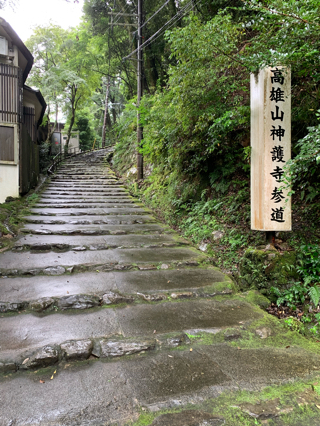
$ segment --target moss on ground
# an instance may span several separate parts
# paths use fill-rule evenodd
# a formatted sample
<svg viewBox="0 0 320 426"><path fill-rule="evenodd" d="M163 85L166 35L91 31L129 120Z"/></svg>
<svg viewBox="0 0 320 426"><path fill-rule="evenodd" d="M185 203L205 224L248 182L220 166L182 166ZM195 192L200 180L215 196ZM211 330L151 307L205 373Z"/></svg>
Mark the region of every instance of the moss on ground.
<svg viewBox="0 0 320 426"><path fill-rule="evenodd" d="M206 401L201 404L188 404L180 408L162 410L157 412L147 412L145 408L136 422L130 423L133 426L149 426L158 417L163 414L174 413L178 413L187 410L198 410L206 412L218 417L224 417L224 426L250 426L254 425L283 426L314 426L319 425L320 405L320 396L317 387L312 382L300 381L277 386L267 387L259 391L238 391L234 390L222 392L217 398L211 399Z"/></svg>
<svg viewBox="0 0 320 426"><path fill-rule="evenodd" d="M0 250L12 247L14 241L14 237L16 237L19 232L20 227L22 226L24 221L24 216L31 215L30 209L35 205L38 200L39 196L37 193L32 193L18 199L14 199L8 202L0 204Z"/></svg>

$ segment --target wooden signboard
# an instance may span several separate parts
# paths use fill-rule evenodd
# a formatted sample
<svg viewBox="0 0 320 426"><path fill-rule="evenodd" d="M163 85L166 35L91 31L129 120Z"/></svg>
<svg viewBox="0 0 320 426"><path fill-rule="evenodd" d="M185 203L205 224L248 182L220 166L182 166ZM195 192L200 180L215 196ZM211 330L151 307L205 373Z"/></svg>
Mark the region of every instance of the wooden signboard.
<svg viewBox="0 0 320 426"><path fill-rule="evenodd" d="M286 162L291 158L291 79L290 70L283 67L263 68L259 73L251 75L251 176L251 229L263 231L291 231L291 199L287 196L288 191L283 188L282 179Z"/></svg>

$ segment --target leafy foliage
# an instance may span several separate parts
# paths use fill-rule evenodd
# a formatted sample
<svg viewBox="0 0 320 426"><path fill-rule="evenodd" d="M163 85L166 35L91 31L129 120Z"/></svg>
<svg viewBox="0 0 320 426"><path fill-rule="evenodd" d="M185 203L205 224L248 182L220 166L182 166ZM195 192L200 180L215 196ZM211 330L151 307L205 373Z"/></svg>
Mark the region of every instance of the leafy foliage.
<svg viewBox="0 0 320 426"><path fill-rule="evenodd" d="M94 135L89 123L89 119L84 116L80 115L77 117L76 124L77 128L79 132L80 146L81 151L85 151L91 148L92 148L94 140Z"/></svg>
<svg viewBox="0 0 320 426"><path fill-rule="evenodd" d="M301 246L300 249L298 263L299 263L297 269L301 275L306 285L313 283L318 283L320 280L320 250L319 245L315 244L307 244Z"/></svg>

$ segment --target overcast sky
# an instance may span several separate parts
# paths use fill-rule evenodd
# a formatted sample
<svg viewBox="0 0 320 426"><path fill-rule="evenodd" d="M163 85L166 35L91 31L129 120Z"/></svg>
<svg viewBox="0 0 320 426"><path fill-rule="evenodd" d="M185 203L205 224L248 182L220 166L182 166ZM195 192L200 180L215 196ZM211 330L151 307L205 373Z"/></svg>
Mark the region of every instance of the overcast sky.
<svg viewBox="0 0 320 426"><path fill-rule="evenodd" d="M71 0L69 3L65 0L15 0L16 5L13 11L10 7L0 11L0 16L6 20L24 42L32 35L32 27L39 25L46 26L51 22L65 29L69 27L74 27L79 24L82 13L82 8L84 0L79 0L79 3L75 3Z"/></svg>

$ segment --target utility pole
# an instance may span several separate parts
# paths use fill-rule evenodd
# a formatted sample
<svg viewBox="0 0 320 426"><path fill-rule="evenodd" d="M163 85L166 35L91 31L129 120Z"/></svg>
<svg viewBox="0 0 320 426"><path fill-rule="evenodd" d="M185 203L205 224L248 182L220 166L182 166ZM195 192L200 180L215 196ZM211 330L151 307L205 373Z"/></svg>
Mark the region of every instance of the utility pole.
<svg viewBox="0 0 320 426"><path fill-rule="evenodd" d="M137 55L137 104L139 109L141 99L143 94L143 84L142 63L143 65L142 58L142 50L140 47L142 43L142 6L143 0L138 0L138 33L137 48L138 46ZM143 129L140 123L140 114L138 110L137 117L137 179L139 180L143 179L143 155L139 151L142 143L143 137Z"/></svg>
<svg viewBox="0 0 320 426"><path fill-rule="evenodd" d="M104 114L104 118L102 134L102 145L103 149L105 147L106 135L107 120L108 112L109 95L110 83L110 76L108 76L108 78L106 88L105 108Z"/></svg>

